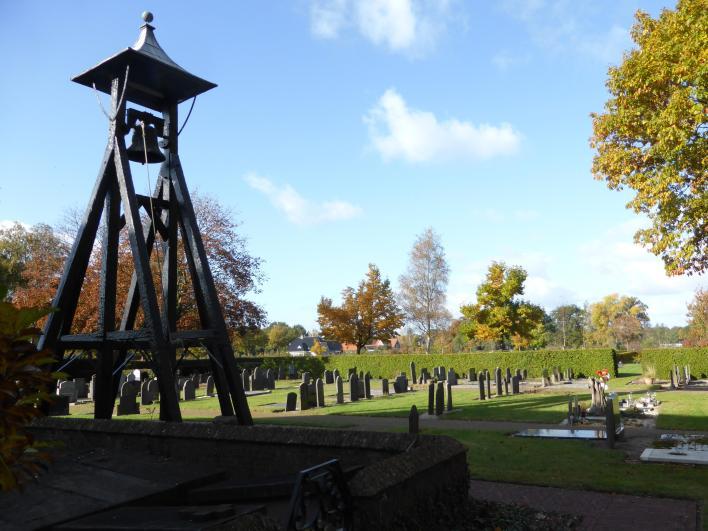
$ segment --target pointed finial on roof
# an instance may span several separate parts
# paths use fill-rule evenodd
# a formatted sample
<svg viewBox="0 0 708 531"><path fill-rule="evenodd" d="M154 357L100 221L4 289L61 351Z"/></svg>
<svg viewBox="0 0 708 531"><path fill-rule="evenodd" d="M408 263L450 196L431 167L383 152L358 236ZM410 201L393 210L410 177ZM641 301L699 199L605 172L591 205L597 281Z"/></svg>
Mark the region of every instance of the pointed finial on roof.
<svg viewBox="0 0 708 531"><path fill-rule="evenodd" d="M145 23L150 23L152 22L154 18L152 13L148 11L144 11L141 16L142 16L143 21L147 22Z"/></svg>

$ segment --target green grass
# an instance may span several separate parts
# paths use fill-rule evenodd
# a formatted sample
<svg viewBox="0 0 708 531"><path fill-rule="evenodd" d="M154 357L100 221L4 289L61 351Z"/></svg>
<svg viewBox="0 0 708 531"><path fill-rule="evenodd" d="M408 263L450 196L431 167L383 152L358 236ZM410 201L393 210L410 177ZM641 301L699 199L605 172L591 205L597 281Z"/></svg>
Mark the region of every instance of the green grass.
<svg viewBox="0 0 708 531"><path fill-rule="evenodd" d="M467 457L472 477L478 479L584 489L640 495L696 499L703 503L703 516L704 528L708 530L708 472L706 468L666 464L626 463L624 452L600 447L591 442L519 438L511 437L504 433L492 431L426 430L425 433L451 436L466 445L468 449Z"/></svg>

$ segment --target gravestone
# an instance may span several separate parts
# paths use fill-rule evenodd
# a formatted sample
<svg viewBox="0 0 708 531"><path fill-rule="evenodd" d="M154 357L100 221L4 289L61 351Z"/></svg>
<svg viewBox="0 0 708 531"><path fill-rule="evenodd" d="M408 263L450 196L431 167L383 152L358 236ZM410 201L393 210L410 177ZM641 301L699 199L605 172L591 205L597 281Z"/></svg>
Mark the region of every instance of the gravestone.
<svg viewBox="0 0 708 531"><path fill-rule="evenodd" d="M305 385L309 385L310 383L311 377L311 373L306 371L302 373L302 383L305 383Z"/></svg>
<svg viewBox="0 0 708 531"><path fill-rule="evenodd" d="M457 376L454 370L455 369L450 368L447 375L447 382L451 384L452 385L458 385Z"/></svg>
<svg viewBox="0 0 708 531"><path fill-rule="evenodd" d="M396 394L408 392L408 382L405 373L403 373L396 377L393 384L394 390Z"/></svg>
<svg viewBox="0 0 708 531"><path fill-rule="evenodd" d="M491 375L490 373L487 369L485 372L485 379L486 391L487 399L491 399L492 395L491 394Z"/></svg>
<svg viewBox="0 0 708 531"><path fill-rule="evenodd" d="M119 389L121 388L123 383L127 382L127 378L125 374L121 374L119 381Z"/></svg>
<svg viewBox="0 0 708 531"><path fill-rule="evenodd" d="M470 368L468 374L468 379L470 382L477 381L477 376L476 369L474 368Z"/></svg>
<svg viewBox="0 0 708 531"><path fill-rule="evenodd" d="M502 372L501 370L498 366L495 370L495 378L496 392L497 396L501 396L503 394L502 383Z"/></svg>
<svg viewBox="0 0 708 531"><path fill-rule="evenodd" d="M287 412L291 411L295 411L297 406L297 394L294 392L289 392L287 395L286 400L286 404L285 411Z"/></svg>
<svg viewBox="0 0 708 531"><path fill-rule="evenodd" d="M686 384L689 384L691 381L690 367L691 366L687 365L685 367L684 365L684 370L685 380ZM81 396L78 397L81 398Z"/></svg>
<svg viewBox="0 0 708 531"><path fill-rule="evenodd" d="M355 367L348 369L348 379L350 380L352 376L357 374L357 368Z"/></svg>
<svg viewBox="0 0 708 531"><path fill-rule="evenodd" d="M332 371L328 370L325 370L324 373L325 380L323 381L327 384L333 384L334 382L334 377Z"/></svg>
<svg viewBox="0 0 708 531"><path fill-rule="evenodd" d="M428 415L431 416L434 414L435 392L435 384L431 381L428 385Z"/></svg>
<svg viewBox="0 0 708 531"><path fill-rule="evenodd" d="M441 379L440 378L439 373L439 367L434 367L433 370L433 378L437 380Z"/></svg>
<svg viewBox="0 0 708 531"><path fill-rule="evenodd" d="M336 400L338 404L340 404L344 403L343 382L342 378L338 373L335 380L336 390Z"/></svg>
<svg viewBox="0 0 708 531"><path fill-rule="evenodd" d="M417 380L416 366L415 364L412 360L410 363L411 380L414 384Z"/></svg>
<svg viewBox="0 0 708 531"><path fill-rule="evenodd" d="M333 378L335 382L338 377L340 377L340 373L338 369L334 369L333 374Z"/></svg>
<svg viewBox="0 0 708 531"><path fill-rule="evenodd" d="M416 406L412 405L409 415L409 434L419 434L419 414Z"/></svg>
<svg viewBox="0 0 708 531"><path fill-rule="evenodd" d="M57 395L52 397L49 405L48 416L65 416L70 414L69 396Z"/></svg>
<svg viewBox="0 0 708 531"><path fill-rule="evenodd" d="M543 369L542 374L542 384L545 388L546 387L550 386L551 384L548 371L547 369Z"/></svg>
<svg viewBox="0 0 708 531"><path fill-rule="evenodd" d="M201 378L200 374L196 373L192 375L191 379L194 385L195 390L199 389L200 382Z"/></svg>
<svg viewBox="0 0 708 531"><path fill-rule="evenodd" d="M59 382L57 391L57 395L62 396L66 396L71 404L77 402L77 394L75 382L66 380Z"/></svg>
<svg viewBox="0 0 708 531"><path fill-rule="evenodd" d="M509 389L510 379L508 379L504 378L504 392L507 397L509 394Z"/></svg>
<svg viewBox="0 0 708 531"><path fill-rule="evenodd" d="M133 382L136 380L135 376L131 371L127 376L127 382Z"/></svg>
<svg viewBox="0 0 708 531"><path fill-rule="evenodd" d="M266 386L264 370L259 367L256 367L253 372L252 387L252 391L257 391L264 390Z"/></svg>
<svg viewBox="0 0 708 531"><path fill-rule="evenodd" d="M284 367L282 366L278 366L278 380L285 380L286 378L286 372Z"/></svg>
<svg viewBox="0 0 708 531"><path fill-rule="evenodd" d="M242 372L242 380L243 390L247 392L251 390L250 383L250 377L246 368Z"/></svg>
<svg viewBox="0 0 708 531"><path fill-rule="evenodd" d="M485 378L484 373L480 372L479 377L478 384L479 382L479 396L480 400L484 400L486 399L485 392Z"/></svg>
<svg viewBox="0 0 708 531"><path fill-rule="evenodd" d="M676 389L675 376L675 374L673 370L671 370L670 373L670 389Z"/></svg>
<svg viewBox="0 0 708 531"><path fill-rule="evenodd" d="M288 379L297 379L298 376L297 369L293 363L288 364Z"/></svg>
<svg viewBox="0 0 708 531"><path fill-rule="evenodd" d="M303 411L309 409L309 386L304 381L299 384L300 406L300 410Z"/></svg>
<svg viewBox="0 0 708 531"><path fill-rule="evenodd" d="M519 386L520 376L517 374L512 377L512 394L516 395L520 393Z"/></svg>
<svg viewBox="0 0 708 531"><path fill-rule="evenodd" d="M251 373L249 377L249 383L251 390L257 390L253 387L255 387L255 374Z"/></svg>
<svg viewBox="0 0 708 531"><path fill-rule="evenodd" d="M320 377L316 381L316 407L320 408L325 406L324 382Z"/></svg>
<svg viewBox="0 0 708 531"><path fill-rule="evenodd" d="M425 367L422 371L422 382L423 384L427 384L429 379L429 374L426 368Z"/></svg>
<svg viewBox="0 0 708 531"><path fill-rule="evenodd" d="M418 383L422 385L423 383L423 377L422 373L419 377Z"/></svg>
<svg viewBox="0 0 708 531"><path fill-rule="evenodd" d="M522 380L525 381L528 379L528 371L527 369L523 369L522 374Z"/></svg>
<svg viewBox="0 0 708 531"><path fill-rule="evenodd" d="M359 398L365 398L365 383L363 379L362 379L358 381L359 389Z"/></svg>
<svg viewBox="0 0 708 531"><path fill-rule="evenodd" d="M373 398L372 397L371 392L371 377L369 373L367 372L364 377L364 398L369 399Z"/></svg>
<svg viewBox="0 0 708 531"><path fill-rule="evenodd" d="M202 384L206 384L208 379L211 374L207 372L205 373L201 373L201 378L200 383Z"/></svg>
<svg viewBox="0 0 708 531"><path fill-rule="evenodd" d="M512 376L511 369L508 367L507 366L505 373L505 378L510 381Z"/></svg>
<svg viewBox="0 0 708 531"><path fill-rule="evenodd" d="M214 379L212 375L207 376L206 385L206 395L210 397L211 397L215 396L214 389L215 385L214 384Z"/></svg>
<svg viewBox="0 0 708 531"><path fill-rule="evenodd" d="M266 384L266 388L269 389L274 390L276 386L275 383L276 379L275 378L275 371L272 369L267 369L265 375Z"/></svg>
<svg viewBox="0 0 708 531"><path fill-rule="evenodd" d="M446 407L447 411L452 411L453 407L452 394L452 384L448 381L446 386L447 396Z"/></svg>
<svg viewBox="0 0 708 531"><path fill-rule="evenodd" d="M522 375L521 370L517 368L515 374L519 381L522 379Z"/></svg>
<svg viewBox="0 0 708 531"><path fill-rule="evenodd" d="M155 399L150 391L149 386L150 381L148 379L142 383L140 397L141 395L141 405L151 405Z"/></svg>
<svg viewBox="0 0 708 531"><path fill-rule="evenodd" d="M439 416L443 414L444 408L444 382L438 382L437 387L435 393L435 415Z"/></svg>
<svg viewBox="0 0 708 531"><path fill-rule="evenodd" d="M444 366L440 366L439 369L439 379L441 380L445 380L446 378L446 370Z"/></svg>
<svg viewBox="0 0 708 531"><path fill-rule="evenodd" d="M159 401L159 387L157 379L152 379L148 381L148 389L150 393L152 396L153 402Z"/></svg>
<svg viewBox="0 0 708 531"><path fill-rule="evenodd" d="M364 373L363 371L359 371L359 373L358 378L360 382L363 382L364 378Z"/></svg>
<svg viewBox="0 0 708 531"><path fill-rule="evenodd" d="M382 379L382 393L384 396L388 396L389 394L389 384L388 379L384 379L386 378Z"/></svg>
<svg viewBox="0 0 708 531"><path fill-rule="evenodd" d="M95 383L96 377L97 376L93 375L89 383L88 388L87 398L90 400L94 400L95 394Z"/></svg>
<svg viewBox="0 0 708 531"><path fill-rule="evenodd" d="M359 400L359 382L358 377L355 372L350 374L349 385L350 383L350 402L354 402Z"/></svg>
<svg viewBox="0 0 708 531"><path fill-rule="evenodd" d="M136 400L137 394L135 387L132 383L136 380L128 380L120 387L120 396L117 411L118 416L133 414L140 414L140 407Z"/></svg>
<svg viewBox="0 0 708 531"><path fill-rule="evenodd" d="M182 400L187 401L195 400L196 396L195 391L195 387L193 381L190 379L186 379L182 387Z"/></svg>
<svg viewBox="0 0 708 531"><path fill-rule="evenodd" d="M76 389L77 399L82 399L87 398L88 394L88 387L85 378L75 378L74 381Z"/></svg>

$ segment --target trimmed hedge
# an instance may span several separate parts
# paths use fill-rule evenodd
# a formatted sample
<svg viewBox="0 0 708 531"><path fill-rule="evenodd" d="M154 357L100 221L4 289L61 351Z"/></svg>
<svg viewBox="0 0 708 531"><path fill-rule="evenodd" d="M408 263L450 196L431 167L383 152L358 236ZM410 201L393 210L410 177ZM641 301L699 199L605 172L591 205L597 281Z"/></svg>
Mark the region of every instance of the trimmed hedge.
<svg viewBox="0 0 708 531"><path fill-rule="evenodd" d="M666 349L653 349L643 350L641 354L641 362L643 371L650 366L656 369L656 378L663 380L669 378L669 373L675 365L682 367L686 365L690 366L692 377L699 378L705 378L708 374L708 348L687 348Z"/></svg>
<svg viewBox="0 0 708 531"><path fill-rule="evenodd" d="M410 361L415 361L418 376L422 368L427 368L431 375L434 367L443 365L446 369L453 368L458 374L467 373L470 367L477 370L488 369L492 371L497 367L514 371L518 368L528 370L529 377L541 377L543 369L551 369L556 365L563 371L567 368L572 368L576 376L582 375L587 376L593 375L597 369L611 369L617 375L616 354L613 349L589 349L583 350L549 351L544 350L532 351L504 351L449 354L380 354L338 355L323 357L264 357L262 365L267 368L294 363L298 370L308 370L316 377L320 377L325 369L333 370L338 369L341 374L346 375L349 368L356 367L358 371L370 372L374 378L391 378L404 371L409 375Z"/></svg>

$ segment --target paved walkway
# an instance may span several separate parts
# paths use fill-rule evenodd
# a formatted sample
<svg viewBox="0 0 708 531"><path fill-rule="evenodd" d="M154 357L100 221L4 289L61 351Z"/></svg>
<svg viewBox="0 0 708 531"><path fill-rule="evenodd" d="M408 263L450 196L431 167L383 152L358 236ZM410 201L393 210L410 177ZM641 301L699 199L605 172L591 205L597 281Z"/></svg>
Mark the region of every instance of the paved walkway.
<svg viewBox="0 0 708 531"><path fill-rule="evenodd" d="M470 497L496 502L524 505L546 512L560 512L582 516L583 520L578 529L582 530L615 531L645 531L658 530L697 531L698 527L699 510L697 502L693 501L651 497L645 497L546 487L522 485L478 480L470 480Z"/></svg>

